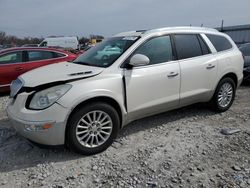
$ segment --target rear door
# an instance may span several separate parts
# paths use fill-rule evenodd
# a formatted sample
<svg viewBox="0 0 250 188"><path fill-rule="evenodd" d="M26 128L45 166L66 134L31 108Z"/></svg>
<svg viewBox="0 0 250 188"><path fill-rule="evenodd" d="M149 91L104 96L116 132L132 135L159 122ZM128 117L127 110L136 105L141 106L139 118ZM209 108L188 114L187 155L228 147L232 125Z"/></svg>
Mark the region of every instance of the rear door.
<svg viewBox="0 0 250 188"><path fill-rule="evenodd" d="M162 112L175 107L179 105L180 74L179 66L178 62L173 55L172 47L171 43L170 36L159 36L161 37L156 37L149 40L140 46L136 50L131 57L136 54L142 54L147 56L150 60L149 65L144 66L134 67L131 69L126 69L125 73L127 100L127 108L130 120L132 120L157 113Z"/></svg>
<svg viewBox="0 0 250 188"><path fill-rule="evenodd" d="M15 52L10 52L0 55L0 89L8 87L12 81L16 79L19 75L25 72L25 68L23 62L23 56L22 51L13 51Z"/></svg>
<svg viewBox="0 0 250 188"><path fill-rule="evenodd" d="M207 45L204 41L201 35L197 34L176 34L174 38L175 38L175 44L180 66L181 72L180 102L181 106L191 104L197 102L201 102L206 101L209 99L214 88L214 80L216 80L217 74L217 60L215 56L211 52Z"/></svg>

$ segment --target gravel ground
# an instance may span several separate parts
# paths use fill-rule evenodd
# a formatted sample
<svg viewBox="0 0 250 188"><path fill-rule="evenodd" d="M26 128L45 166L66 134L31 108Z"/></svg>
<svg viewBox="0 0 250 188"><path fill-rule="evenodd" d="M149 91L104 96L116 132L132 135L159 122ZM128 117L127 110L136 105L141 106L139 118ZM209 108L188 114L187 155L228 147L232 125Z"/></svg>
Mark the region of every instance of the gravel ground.
<svg viewBox="0 0 250 188"><path fill-rule="evenodd" d="M120 133L118 138L115 142L109 149L102 153L94 156L82 156L72 153L67 150L62 148L54 149L41 149L33 145L18 135L10 128L8 120L3 109L7 101L7 97L0 97L0 187L105 187L224 187L250 187L250 86L241 86L238 91L234 105L225 113L217 114L206 109L205 105L195 105L136 121L125 127ZM222 135L221 129L238 129L241 131L230 135Z"/></svg>

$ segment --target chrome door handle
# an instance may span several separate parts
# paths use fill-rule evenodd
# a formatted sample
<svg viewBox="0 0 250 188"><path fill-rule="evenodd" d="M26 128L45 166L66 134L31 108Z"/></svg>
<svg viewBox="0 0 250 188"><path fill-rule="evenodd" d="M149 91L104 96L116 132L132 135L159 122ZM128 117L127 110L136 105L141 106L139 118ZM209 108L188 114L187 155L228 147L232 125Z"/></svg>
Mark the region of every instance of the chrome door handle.
<svg viewBox="0 0 250 188"><path fill-rule="evenodd" d="M177 72L171 72L167 75L169 78L177 76L179 73Z"/></svg>
<svg viewBox="0 0 250 188"><path fill-rule="evenodd" d="M210 64L205 68L210 69L211 69L215 67L215 65Z"/></svg>

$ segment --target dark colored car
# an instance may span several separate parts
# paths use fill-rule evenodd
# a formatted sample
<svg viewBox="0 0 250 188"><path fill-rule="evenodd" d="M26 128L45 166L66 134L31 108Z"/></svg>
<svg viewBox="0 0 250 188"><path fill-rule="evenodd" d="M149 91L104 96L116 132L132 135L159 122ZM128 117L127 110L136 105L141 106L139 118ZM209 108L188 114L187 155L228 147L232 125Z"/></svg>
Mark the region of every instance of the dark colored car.
<svg viewBox="0 0 250 188"><path fill-rule="evenodd" d="M246 81L250 81L250 43L246 43L246 44L241 45L239 48L242 53L244 57L244 71L243 69L244 76L244 80Z"/></svg>
<svg viewBox="0 0 250 188"><path fill-rule="evenodd" d="M50 64L68 61L73 61L77 56L76 54L70 53L66 51L56 49L48 48L40 48L34 47L36 48L12 48L0 51L0 92L5 92L9 91L9 87L12 81L14 80L20 75L26 72L36 68Z"/></svg>

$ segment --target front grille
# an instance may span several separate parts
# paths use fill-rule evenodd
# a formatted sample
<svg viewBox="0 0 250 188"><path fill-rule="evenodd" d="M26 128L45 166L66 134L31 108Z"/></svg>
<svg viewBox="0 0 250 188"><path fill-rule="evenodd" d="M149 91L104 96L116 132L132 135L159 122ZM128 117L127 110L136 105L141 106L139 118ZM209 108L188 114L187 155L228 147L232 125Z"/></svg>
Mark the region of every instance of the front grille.
<svg viewBox="0 0 250 188"><path fill-rule="evenodd" d="M12 82L10 88L11 89L10 96L12 98L14 98L23 86L24 84L24 82L20 79L19 78L13 81Z"/></svg>

